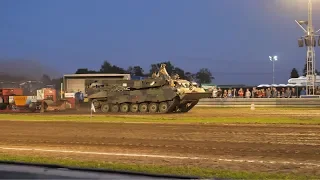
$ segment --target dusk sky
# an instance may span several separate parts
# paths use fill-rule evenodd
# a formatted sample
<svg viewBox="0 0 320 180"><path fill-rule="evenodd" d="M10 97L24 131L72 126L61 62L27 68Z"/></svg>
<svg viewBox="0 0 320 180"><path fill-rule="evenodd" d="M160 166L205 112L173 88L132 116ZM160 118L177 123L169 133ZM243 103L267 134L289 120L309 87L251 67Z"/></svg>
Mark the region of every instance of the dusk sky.
<svg viewBox="0 0 320 180"><path fill-rule="evenodd" d="M204 67L209 68L215 78L214 83L221 84L272 84L272 62L268 60L268 55L277 55L279 60L276 64L276 84L287 83L291 70L295 67L301 72L305 63L306 53L306 48L299 48L296 40L304 34L293 20L307 20L307 0L0 0L0 59L32 59L54 68L62 74L75 72L77 68L86 68L98 70L103 61L107 60L115 65L125 68L131 65L139 65L149 72L150 64L169 60L175 65L187 71L195 72ZM319 18L320 0L314 0L314 25L316 30L320 28ZM316 69L320 69L319 62ZM320 54L316 54L317 58Z"/></svg>

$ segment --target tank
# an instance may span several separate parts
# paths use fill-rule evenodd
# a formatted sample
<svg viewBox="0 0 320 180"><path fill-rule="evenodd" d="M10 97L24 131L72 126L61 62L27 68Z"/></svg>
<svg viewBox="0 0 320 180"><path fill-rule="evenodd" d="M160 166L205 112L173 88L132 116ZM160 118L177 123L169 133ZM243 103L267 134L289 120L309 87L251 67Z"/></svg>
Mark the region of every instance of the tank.
<svg viewBox="0 0 320 180"><path fill-rule="evenodd" d="M180 78L176 75L171 78L166 71L165 64L161 64L159 72L155 73L151 77L141 80L112 80L108 81L108 84L102 84L98 86L89 88L87 92L89 102L93 103L96 109L99 109L105 113L111 112L116 113L169 113L188 112L203 98L209 98L212 94L212 92L207 92L202 88L196 86L191 82Z"/></svg>

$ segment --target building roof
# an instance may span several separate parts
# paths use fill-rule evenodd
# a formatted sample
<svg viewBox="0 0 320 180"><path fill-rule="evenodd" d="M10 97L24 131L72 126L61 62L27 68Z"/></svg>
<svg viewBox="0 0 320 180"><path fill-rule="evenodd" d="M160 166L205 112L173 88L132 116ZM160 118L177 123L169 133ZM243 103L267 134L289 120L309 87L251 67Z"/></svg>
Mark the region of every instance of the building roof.
<svg viewBox="0 0 320 180"><path fill-rule="evenodd" d="M105 76L105 77L120 76L129 76L130 78L130 74L65 74L64 77L101 77Z"/></svg>

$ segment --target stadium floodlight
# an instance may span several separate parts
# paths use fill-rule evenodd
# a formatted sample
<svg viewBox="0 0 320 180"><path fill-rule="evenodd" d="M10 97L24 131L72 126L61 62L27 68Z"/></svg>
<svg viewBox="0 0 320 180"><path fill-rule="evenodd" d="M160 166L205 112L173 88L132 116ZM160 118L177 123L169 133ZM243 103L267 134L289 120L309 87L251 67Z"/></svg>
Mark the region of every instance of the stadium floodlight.
<svg viewBox="0 0 320 180"><path fill-rule="evenodd" d="M278 60L278 57L276 56L269 56L269 60L273 62L273 83L271 84L275 84L275 78L274 74L275 70L274 72L275 69L275 66L274 62Z"/></svg>
<svg viewBox="0 0 320 180"><path fill-rule="evenodd" d="M306 74L307 81L306 86L306 94L309 95L314 95L315 91L316 74L315 71L315 48L317 44L316 39L317 36L318 38L318 46L320 46L320 39L318 34L317 34L320 30L315 31L313 26L312 7L312 0L308 0L308 20L298 20L300 21L295 20L299 27L303 30L305 35L298 39L298 46L303 48L304 44L307 48L307 52L306 65L307 63ZM305 0L304 3L306 2Z"/></svg>

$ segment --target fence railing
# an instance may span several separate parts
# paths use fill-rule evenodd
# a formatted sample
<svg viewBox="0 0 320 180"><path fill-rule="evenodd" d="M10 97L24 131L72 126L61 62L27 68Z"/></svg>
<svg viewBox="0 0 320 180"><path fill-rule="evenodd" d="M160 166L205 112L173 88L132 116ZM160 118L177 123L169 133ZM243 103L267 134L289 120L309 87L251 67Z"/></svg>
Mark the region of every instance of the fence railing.
<svg viewBox="0 0 320 180"><path fill-rule="evenodd" d="M206 99L201 99L197 105L197 107L250 107L252 103L253 104L258 107L320 107L320 98L247 98L210 98Z"/></svg>

